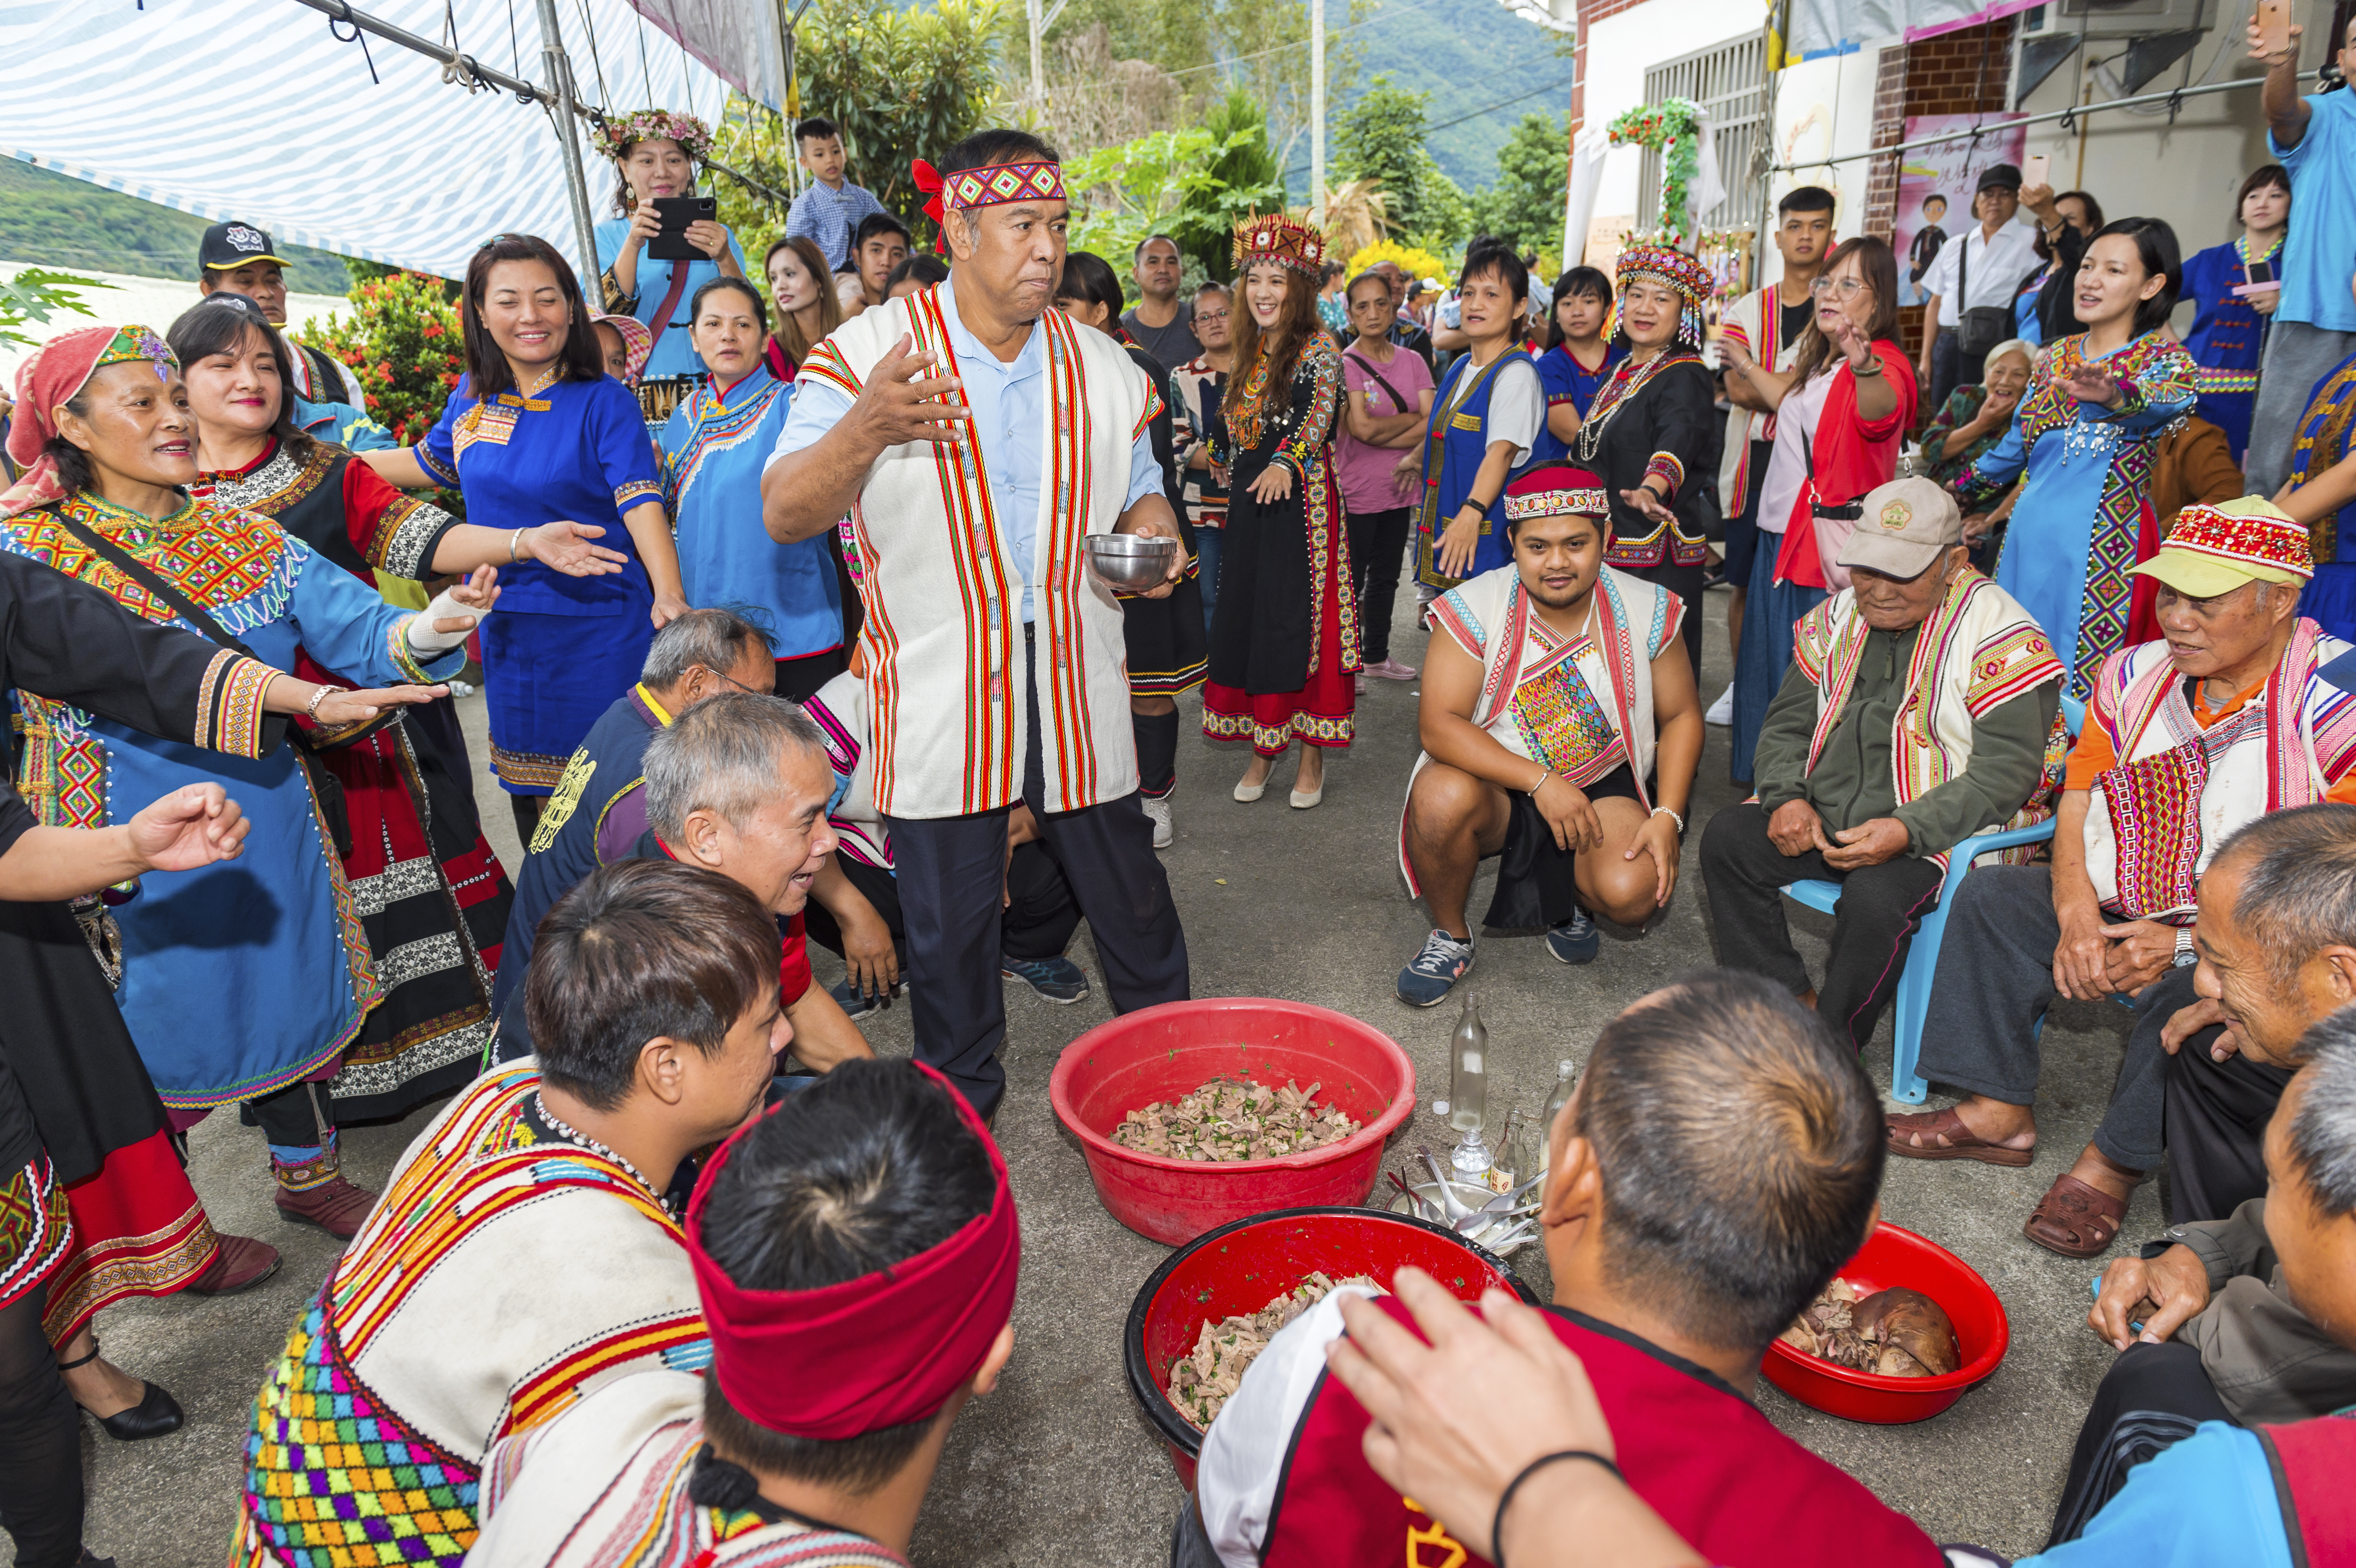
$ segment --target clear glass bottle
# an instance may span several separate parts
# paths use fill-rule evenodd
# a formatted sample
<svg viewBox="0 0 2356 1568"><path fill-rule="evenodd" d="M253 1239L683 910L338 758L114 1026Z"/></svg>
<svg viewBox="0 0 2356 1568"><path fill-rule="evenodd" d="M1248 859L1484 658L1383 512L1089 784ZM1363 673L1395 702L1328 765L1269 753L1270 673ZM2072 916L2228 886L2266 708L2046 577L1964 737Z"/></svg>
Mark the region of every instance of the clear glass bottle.
<svg viewBox="0 0 2356 1568"><path fill-rule="evenodd" d="M1450 1125L1462 1136L1451 1156L1451 1165L1466 1180L1483 1181L1493 1161L1481 1135L1486 1120L1486 1029L1480 1020L1476 997L1468 991L1451 1046Z"/></svg>
<svg viewBox="0 0 2356 1568"><path fill-rule="evenodd" d="M1527 1117L1515 1108L1509 1108L1501 1125L1486 1181L1491 1192L1508 1193L1517 1183L1525 1168L1524 1158Z"/></svg>
<svg viewBox="0 0 2356 1568"><path fill-rule="evenodd" d="M1575 1063L1569 1061L1560 1061L1558 1067L1558 1075L1535 1133L1536 1155L1531 1163L1530 1175L1547 1168L1555 1124L1558 1115L1571 1097L1576 1086L1577 1072Z"/></svg>

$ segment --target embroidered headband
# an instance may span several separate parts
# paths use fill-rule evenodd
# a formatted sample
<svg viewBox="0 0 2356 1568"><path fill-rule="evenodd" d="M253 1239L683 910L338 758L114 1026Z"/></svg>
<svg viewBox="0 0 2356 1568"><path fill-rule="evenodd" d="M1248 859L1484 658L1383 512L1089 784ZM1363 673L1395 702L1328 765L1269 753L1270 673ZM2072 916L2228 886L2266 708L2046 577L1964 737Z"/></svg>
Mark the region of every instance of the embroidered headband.
<svg viewBox="0 0 2356 1568"><path fill-rule="evenodd" d="M598 129L611 156L618 161L625 156L631 143L659 138L674 140L690 157L700 160L710 151L714 137L703 120L691 114L650 108L599 122Z"/></svg>
<svg viewBox="0 0 2356 1568"><path fill-rule="evenodd" d="M949 1093L961 1119L987 1150L997 1187L990 1209L935 1247L878 1273L809 1291L766 1291L740 1287L702 1248L703 1210L720 1172L742 1140L764 1125L764 1116L732 1136L711 1158L688 1210L685 1235L712 1349L714 1376L736 1411L763 1427L793 1435L835 1441L931 1417L980 1367L1012 1315L1021 1256L1020 1231L1003 1156L972 1109L938 1072L920 1062L911 1064Z"/></svg>
<svg viewBox="0 0 2356 1568"><path fill-rule="evenodd" d="M2261 497L2244 497L2215 506L2196 504L2184 507L2164 544L2151 560L2133 569L2136 574L2150 576L2194 597L2211 597L2254 580L2286 583L2311 579L2314 569L2308 529Z"/></svg>
<svg viewBox="0 0 2356 1568"><path fill-rule="evenodd" d="M94 325L68 331L36 348L20 365L16 380L16 404L5 451L22 475L18 482L0 496L0 516L12 516L63 498L66 492L55 461L44 449L57 432L53 410L71 400L99 370L120 362L152 364L159 382L178 369L178 361L164 338L145 325Z"/></svg>
<svg viewBox="0 0 2356 1568"><path fill-rule="evenodd" d="M1033 160L988 165L938 176L941 206L947 210L960 211L1024 201L1066 200L1060 164Z"/></svg>
<svg viewBox="0 0 2356 1568"><path fill-rule="evenodd" d="M1255 262L1272 261L1300 272L1314 281L1319 275L1325 243L1322 233L1312 226L1280 213L1248 217L1235 224L1232 258L1238 272Z"/></svg>
<svg viewBox="0 0 2356 1568"><path fill-rule="evenodd" d="M1716 280L1708 269L1697 258L1665 246L1645 244L1630 247L1620 254L1615 270L1619 293L1623 296L1630 283L1643 279L1661 283L1677 293L1682 303L1677 340L1697 350L1702 343L1702 311L1716 289ZM1615 301L1618 320L1624 321L1624 301Z"/></svg>
<svg viewBox="0 0 2356 1568"><path fill-rule="evenodd" d="M1599 476L1585 469L1558 462L1542 464L1525 473L1507 486L1503 501L1504 516L1508 522L1558 516L1608 517L1609 510L1607 494Z"/></svg>

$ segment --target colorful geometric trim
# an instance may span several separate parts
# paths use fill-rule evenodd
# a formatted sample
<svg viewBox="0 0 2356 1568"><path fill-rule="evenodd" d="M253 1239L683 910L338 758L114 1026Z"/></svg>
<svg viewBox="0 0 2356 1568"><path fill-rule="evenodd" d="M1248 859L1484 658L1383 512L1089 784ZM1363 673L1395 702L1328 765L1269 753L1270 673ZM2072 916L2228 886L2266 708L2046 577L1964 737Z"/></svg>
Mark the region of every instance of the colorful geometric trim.
<svg viewBox="0 0 2356 1568"><path fill-rule="evenodd" d="M1665 501L1672 499L1684 483L1685 474L1684 464L1676 453L1662 451L1653 453L1644 469L1644 476L1660 476L1667 482L1669 488L1663 497Z"/></svg>
<svg viewBox="0 0 2356 1568"><path fill-rule="evenodd" d="M260 662L225 651L209 668L205 688L213 722L197 729L199 745L244 759L261 756L263 725L266 715L262 704L268 687L284 673ZM224 668L221 659L230 661Z"/></svg>
<svg viewBox="0 0 2356 1568"><path fill-rule="evenodd" d="M2169 551L2198 555L2235 565L2256 566L2289 572L2303 580L2312 578L2314 568L2308 528L2285 516L2256 513L2232 513L2208 504L2196 502L2183 508L2164 546Z"/></svg>
<svg viewBox="0 0 2356 1568"><path fill-rule="evenodd" d="M1329 717L1303 711L1295 712L1286 723L1272 726L1261 725L1251 713L1216 711L1206 703L1204 711L1204 732L1212 740L1249 740L1259 755L1280 756L1296 736L1307 744L1333 747L1348 747L1355 731L1354 715Z"/></svg>
<svg viewBox="0 0 2356 1568"><path fill-rule="evenodd" d="M1504 515L1508 521L1558 516L1601 517L1608 515L1609 504L1603 488L1559 489L1523 494L1507 494L1502 501Z"/></svg>
<svg viewBox="0 0 2356 1568"><path fill-rule="evenodd" d="M2225 395L2254 394L2258 387L2259 376L2256 370L2237 370L2201 367L2196 379L2196 388L2202 397L2212 397Z"/></svg>
<svg viewBox="0 0 2356 1568"><path fill-rule="evenodd" d="M1052 162L1023 161L961 171L942 176L941 200L946 210L959 211L1023 201L1065 200L1066 193L1060 165Z"/></svg>
<svg viewBox="0 0 2356 1568"><path fill-rule="evenodd" d="M409 449L425 473L444 488L458 488L462 481L455 466L456 449L454 442L453 461L446 464L440 460L428 443L421 443Z"/></svg>
<svg viewBox="0 0 2356 1568"><path fill-rule="evenodd" d="M1324 240L1320 230L1306 223L1279 213L1247 217L1235 224L1233 234L1233 261L1238 273L1256 262L1274 262L1315 280L1323 260Z"/></svg>
<svg viewBox="0 0 2356 1568"><path fill-rule="evenodd" d="M494 744L490 747L494 772L502 782L531 793L553 790L561 780L569 757L509 751Z"/></svg>
<svg viewBox="0 0 2356 1568"><path fill-rule="evenodd" d="M615 487L614 492L615 501L617 511L626 511L638 502L647 499L661 500L663 496L662 485L659 480L637 480Z"/></svg>
<svg viewBox="0 0 2356 1568"><path fill-rule="evenodd" d="M43 1282L64 1262L72 1244L73 1232L67 1194L46 1154L38 1155L26 1166L0 1178L0 1308L7 1307Z"/></svg>

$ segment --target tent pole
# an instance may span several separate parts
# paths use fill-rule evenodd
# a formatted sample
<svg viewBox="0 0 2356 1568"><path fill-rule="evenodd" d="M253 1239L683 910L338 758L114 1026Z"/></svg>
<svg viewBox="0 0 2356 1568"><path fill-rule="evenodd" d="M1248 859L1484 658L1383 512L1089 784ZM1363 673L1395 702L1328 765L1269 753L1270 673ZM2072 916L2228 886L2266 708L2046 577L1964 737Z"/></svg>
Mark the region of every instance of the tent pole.
<svg viewBox="0 0 2356 1568"><path fill-rule="evenodd" d="M550 80L562 112L553 121L561 144L577 242L581 251L584 280L594 276L599 270L591 207L578 142L578 108L570 65L562 46L554 0L537 0L543 37L543 54Z"/></svg>

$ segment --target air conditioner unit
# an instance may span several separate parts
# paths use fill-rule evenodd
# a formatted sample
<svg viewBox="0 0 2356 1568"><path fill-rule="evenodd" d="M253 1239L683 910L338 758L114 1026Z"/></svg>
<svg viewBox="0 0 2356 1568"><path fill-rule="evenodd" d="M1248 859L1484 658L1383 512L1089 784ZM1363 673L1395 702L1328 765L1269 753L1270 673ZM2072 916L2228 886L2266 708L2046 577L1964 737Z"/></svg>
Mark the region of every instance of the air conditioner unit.
<svg viewBox="0 0 2356 1568"><path fill-rule="evenodd" d="M2025 42L2033 38L2083 36L2090 38L2140 37L2190 31L2197 32L2213 25L2218 8L2217 0L2052 0L2019 14L2018 37Z"/></svg>

